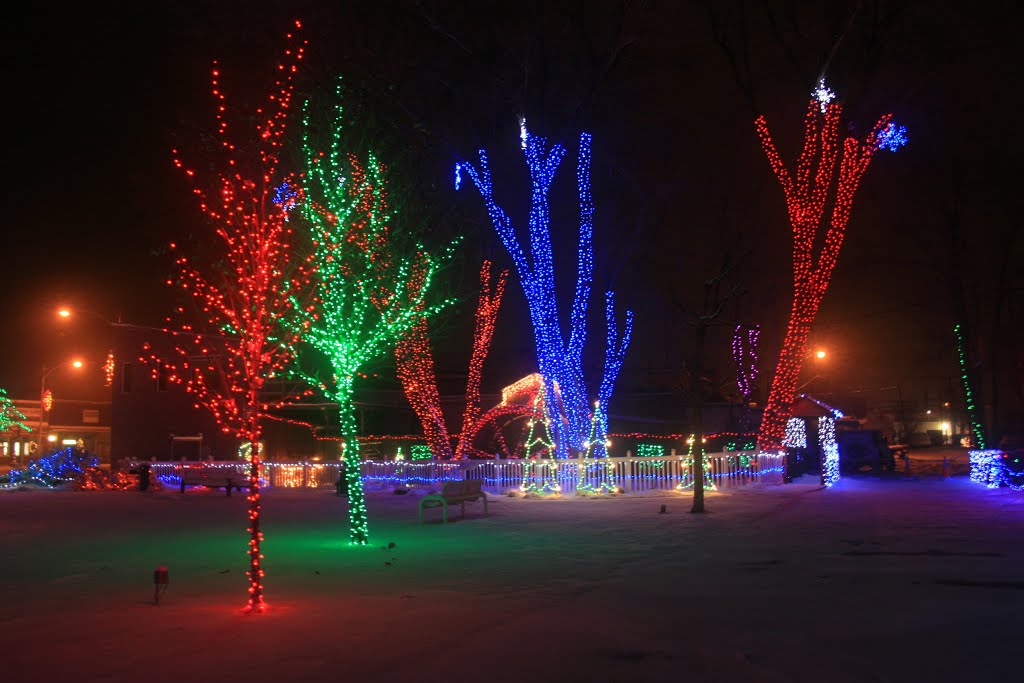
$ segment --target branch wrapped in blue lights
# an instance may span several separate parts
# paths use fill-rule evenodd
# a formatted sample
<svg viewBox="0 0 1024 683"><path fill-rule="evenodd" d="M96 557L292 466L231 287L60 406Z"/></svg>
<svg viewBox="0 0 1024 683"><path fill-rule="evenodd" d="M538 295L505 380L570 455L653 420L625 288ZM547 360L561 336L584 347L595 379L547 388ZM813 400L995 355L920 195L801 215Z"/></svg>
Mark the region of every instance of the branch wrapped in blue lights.
<svg viewBox="0 0 1024 683"><path fill-rule="evenodd" d="M580 210L576 288L570 313L568 344L563 334L556 293L554 263L550 227L549 191L556 171L567 150L557 143L548 148L545 138L530 134L523 123L521 127L523 148L532 185L529 219L529 259L524 250L508 215L496 202L486 152L480 149L478 165L463 161L456 165L456 187L460 187L463 170L471 178L482 198L495 229L515 265L527 301L533 327L538 366L547 398L545 407L558 457L568 457L571 450L584 451L592 420L585 377L582 368L582 355L587 333L586 321L593 276L593 205L590 176L590 134L580 135L577 176ZM627 310L620 342L616 320L613 295L608 291L606 301L607 343L603 376L599 384L598 397L602 410L606 410L630 339L633 314ZM607 433L607 414L599 417L601 429Z"/></svg>

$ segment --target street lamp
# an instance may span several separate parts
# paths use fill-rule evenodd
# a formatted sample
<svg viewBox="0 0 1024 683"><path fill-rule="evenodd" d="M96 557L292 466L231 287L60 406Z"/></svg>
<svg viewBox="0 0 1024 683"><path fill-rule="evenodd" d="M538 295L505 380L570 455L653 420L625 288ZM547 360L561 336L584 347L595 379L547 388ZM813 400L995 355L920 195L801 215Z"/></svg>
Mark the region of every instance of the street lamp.
<svg viewBox="0 0 1024 683"><path fill-rule="evenodd" d="M39 403L40 414L39 421L38 450L37 455L41 455L43 451L43 439L44 435L43 426L44 415L50 411L45 407L46 387L46 380L52 373L61 368L68 366L77 369L83 368L84 363L79 359L73 359L73 360L42 367L41 376L40 402ZM47 424L50 422L47 417Z"/></svg>
<svg viewBox="0 0 1024 683"><path fill-rule="evenodd" d="M118 324L113 322L104 316L92 310L67 307L61 307L56 311L56 315L61 318L66 320L78 315L86 315L94 317L111 326Z"/></svg>

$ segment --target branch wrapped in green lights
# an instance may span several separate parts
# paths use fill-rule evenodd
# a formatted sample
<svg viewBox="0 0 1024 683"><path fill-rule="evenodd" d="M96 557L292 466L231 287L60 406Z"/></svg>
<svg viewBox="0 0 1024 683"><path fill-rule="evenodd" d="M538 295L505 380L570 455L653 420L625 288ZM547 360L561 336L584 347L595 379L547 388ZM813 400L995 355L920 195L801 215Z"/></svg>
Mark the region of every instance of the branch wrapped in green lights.
<svg viewBox="0 0 1024 683"><path fill-rule="evenodd" d="M396 217L389 207L384 167L371 153L364 164L354 155L343 153L344 131L339 93L324 152L317 147L307 102L303 118L302 148L304 167L295 186L284 188L281 194L295 198L294 204L308 232L312 248L309 259L316 271L314 305L298 308L288 323L291 328L309 328L304 340L328 360L331 370L326 377L306 367L294 369L292 374L308 381L339 405L339 419L348 488L350 542L361 545L368 543L368 525L360 469L360 454L354 402L354 382L363 366L393 349L413 328L449 304L448 300L428 306L425 299L439 266L452 255L453 246L434 257L420 243L397 246L390 229Z"/></svg>

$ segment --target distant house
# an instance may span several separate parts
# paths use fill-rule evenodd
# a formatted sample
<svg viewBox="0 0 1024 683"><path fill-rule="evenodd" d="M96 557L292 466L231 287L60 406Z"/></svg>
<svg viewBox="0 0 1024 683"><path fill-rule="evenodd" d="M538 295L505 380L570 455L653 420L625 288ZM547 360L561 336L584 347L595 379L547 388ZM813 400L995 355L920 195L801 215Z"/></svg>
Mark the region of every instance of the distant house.
<svg viewBox="0 0 1024 683"><path fill-rule="evenodd" d="M7 432L0 432L0 457L9 463L21 465L31 459L67 445L81 445L104 460L108 457L111 447L111 405L110 401L59 398L55 398L47 410L41 410L41 401L14 399L14 405L25 417L24 424L32 431L27 431L14 424Z"/></svg>
<svg viewBox="0 0 1024 683"><path fill-rule="evenodd" d="M157 355L174 353L167 335L160 330L124 325L115 330L114 355L115 361L111 393L111 461L150 459L164 460L195 459L236 460L243 445L239 439L223 430L205 408L196 406L192 396L181 386L142 361L143 351L147 342ZM271 407L264 422L263 442L265 459L282 461L308 459L337 460L340 454L337 404L330 402ZM365 401L357 404L361 433L405 433L417 423L401 391L368 391L360 392ZM271 404L283 394L283 384L271 384L262 398Z"/></svg>

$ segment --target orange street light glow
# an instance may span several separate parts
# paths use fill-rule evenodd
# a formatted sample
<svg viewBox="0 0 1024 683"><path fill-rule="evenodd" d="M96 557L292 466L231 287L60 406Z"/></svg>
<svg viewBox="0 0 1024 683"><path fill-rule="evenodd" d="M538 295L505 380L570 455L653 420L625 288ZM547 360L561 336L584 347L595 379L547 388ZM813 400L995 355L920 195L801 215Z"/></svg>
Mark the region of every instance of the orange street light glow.
<svg viewBox="0 0 1024 683"><path fill-rule="evenodd" d="M822 350L818 350L815 355L818 359L822 359L826 357L826 351Z"/></svg>

